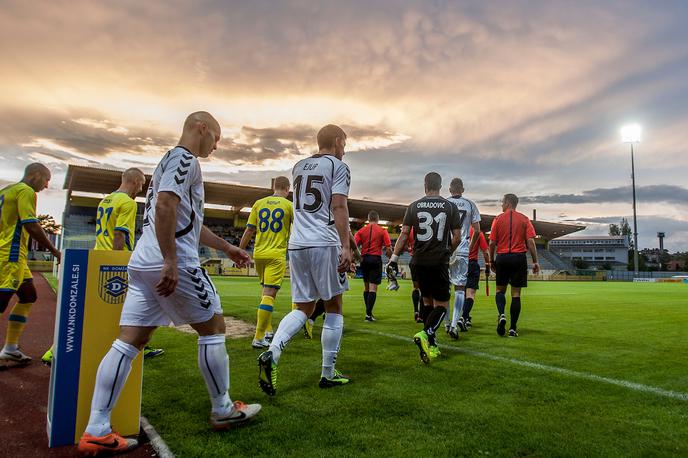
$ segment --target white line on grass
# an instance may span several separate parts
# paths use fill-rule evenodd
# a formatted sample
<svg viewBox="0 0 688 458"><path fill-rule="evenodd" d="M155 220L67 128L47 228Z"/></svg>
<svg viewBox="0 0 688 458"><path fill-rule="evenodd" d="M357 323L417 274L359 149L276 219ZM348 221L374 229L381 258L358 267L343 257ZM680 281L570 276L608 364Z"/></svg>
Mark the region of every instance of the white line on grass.
<svg viewBox="0 0 688 458"><path fill-rule="evenodd" d="M149 439L152 446L158 455L162 458L175 458L175 456L164 441L151 424L146 417L140 416L141 425L143 428Z"/></svg>
<svg viewBox="0 0 688 458"><path fill-rule="evenodd" d="M505 362L542 371L556 373L567 376L600 382L618 386L640 392L649 393L668 398L684 401L688 401L688 393L668 390L648 385L596 375L591 373L583 372L512 358L500 356L469 349L442 344L438 346L443 350L448 350L488 359L500 362ZM359 332L377 335L403 341L412 342L412 338L377 331L367 330L356 328L355 330Z"/></svg>

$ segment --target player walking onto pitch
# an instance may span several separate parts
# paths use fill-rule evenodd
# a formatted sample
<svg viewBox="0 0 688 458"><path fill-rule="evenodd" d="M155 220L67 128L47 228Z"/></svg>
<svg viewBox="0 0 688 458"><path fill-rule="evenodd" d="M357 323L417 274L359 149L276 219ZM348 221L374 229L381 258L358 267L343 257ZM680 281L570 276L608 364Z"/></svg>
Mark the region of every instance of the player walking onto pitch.
<svg viewBox="0 0 688 458"><path fill-rule="evenodd" d="M267 395L276 394L279 359L288 342L298 333L314 310L316 299L324 299L326 313L321 336L322 352L322 370L319 385L322 389L350 383L350 379L334 368L341 341L343 326L342 295L348 288L347 272L351 265L352 259L347 201L350 185L350 172L348 166L342 162L347 136L339 126L329 124L323 127L317 134L319 153L298 162L293 169L293 181L294 223L289 245L292 298L297 307L281 320L268 351L262 353L258 358L259 372L259 386Z"/></svg>
<svg viewBox="0 0 688 458"><path fill-rule="evenodd" d="M455 178L451 181L449 190L452 196L448 200L458 208L461 230L461 240L458 246L450 258L449 269L450 280L455 290L455 299L451 322L447 331L452 339L459 339L458 329L466 330L465 322L461 314L464 304L469 266L469 253L476 246L480 229L480 214L474 202L462 196L464 191L463 181L459 178Z"/></svg>
<svg viewBox="0 0 688 458"><path fill-rule="evenodd" d="M241 267L248 263L249 255L215 235L203 224L204 192L202 175L198 158L207 158L217 147L221 130L217 121L208 112L195 112L187 117L178 146L167 152L156 168L147 192L142 236L133 253L128 266L129 285L120 320L120 333L98 368L88 425L79 442L78 448L81 454L118 453L133 449L137 444L136 439L125 439L111 429L110 416L131 369L131 364L158 326L167 326L172 320L176 325L189 324L198 332L198 363L211 399L210 423L216 431L246 422L257 414L261 407L257 404L232 403L229 397L229 362L225 345L225 326L219 297L214 286L200 265L198 254L199 243L224 252Z"/></svg>
<svg viewBox="0 0 688 458"><path fill-rule="evenodd" d="M457 207L440 195L441 179L440 175L431 171L424 178L426 196L412 203L407 209L403 221L401 234L397 240L389 265L393 270L398 271L398 256L402 252L412 227L415 237L413 255L410 265L413 278L419 282L425 315L424 329L414 335L414 341L419 348L421 361L426 364L441 354L435 340L436 331L440 327L446 313L450 296L449 265L450 254L454 252L461 240L461 222Z"/></svg>
<svg viewBox="0 0 688 458"><path fill-rule="evenodd" d="M101 200L97 208L96 227L96 239L95 250L120 250L133 251L134 237L136 222L137 206L134 199L141 191L146 180L144 173L136 168L129 168L122 173L121 184L118 189ZM148 359L158 356L164 353L163 349L146 346L144 350L144 357ZM42 356L41 361L47 365L51 365L53 356L53 346Z"/></svg>
<svg viewBox="0 0 688 458"><path fill-rule="evenodd" d="M476 292L479 288L481 270L478 261L478 252L482 251L484 258L486 274L489 275L491 265L488 251L488 245L483 233L479 232L478 241L469 252L469 260L464 303L461 317L458 322L459 329L465 332L472 327L470 312L473 308ZM474 230L471 226L470 235L472 239Z"/></svg>
<svg viewBox="0 0 688 458"><path fill-rule="evenodd" d="M363 274L364 288L364 303L366 307L366 321L376 321L372 313L376 301L377 289L382 279L382 249L384 246L386 255L388 258L392 255L389 233L378 224L379 220L379 215L376 210L371 210L368 214L368 218L369 224L358 230L355 235L356 246L360 247L362 257L361 268Z"/></svg>
<svg viewBox="0 0 688 458"><path fill-rule="evenodd" d="M278 291L281 287L286 270L286 252L293 219L293 210L292 203L287 198L289 193L290 183L288 177L280 176L274 179L273 187L274 195L256 201L252 207L246 228L240 242L239 247L245 250L254 234L257 234L253 254L255 264L262 288L262 297L257 312L257 324L252 346L259 349L269 347L269 343L266 337L266 332L272 332L272 316L275 299Z"/></svg>
<svg viewBox="0 0 688 458"><path fill-rule="evenodd" d="M537 258L537 252L534 239L536 235L534 228L527 216L515 211L518 204L518 197L513 194L505 194L502 200L502 213L493 220L490 236L489 250L492 267L496 274L496 287L497 291L495 297L498 313L497 333L501 336L505 335L506 318L505 313L506 300L505 295L507 285L511 284L511 291L510 320L509 337L518 337L517 324L521 309L521 302L520 298L521 288L527 287L527 268L526 250L530 252L533 263L533 273L538 274L540 269ZM498 255L495 259L495 249Z"/></svg>
<svg viewBox="0 0 688 458"><path fill-rule="evenodd" d="M0 190L0 314L4 313L13 295L17 295L18 301L10 312L7 333L4 347L0 353L0 361L10 361L23 364L29 363L32 359L19 350L19 340L25 327L31 307L38 297L27 262L29 236L49 250L59 262L61 255L47 237L36 215L36 194L47 188L51 175L50 171L44 164L32 163L26 167L21 181L7 186Z"/></svg>

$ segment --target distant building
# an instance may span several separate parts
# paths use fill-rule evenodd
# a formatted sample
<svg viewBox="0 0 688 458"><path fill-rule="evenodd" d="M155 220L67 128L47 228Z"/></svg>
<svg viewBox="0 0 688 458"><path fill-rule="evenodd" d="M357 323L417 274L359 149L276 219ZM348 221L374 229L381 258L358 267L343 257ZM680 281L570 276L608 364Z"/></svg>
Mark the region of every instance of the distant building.
<svg viewBox="0 0 688 458"><path fill-rule="evenodd" d="M578 236L568 236L549 241L549 250L555 253L561 257L570 261L579 260L583 260L592 267L599 267L605 264L610 264L613 269L625 268L628 264L628 255L629 245L626 236L590 236L586 237Z"/></svg>

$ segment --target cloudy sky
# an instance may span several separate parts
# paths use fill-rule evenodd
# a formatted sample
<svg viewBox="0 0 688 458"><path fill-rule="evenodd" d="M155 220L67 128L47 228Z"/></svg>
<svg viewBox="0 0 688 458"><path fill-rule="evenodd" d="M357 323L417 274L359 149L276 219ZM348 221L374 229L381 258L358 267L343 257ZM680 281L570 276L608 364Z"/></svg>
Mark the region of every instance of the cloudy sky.
<svg viewBox="0 0 688 458"><path fill-rule="evenodd" d="M207 180L267 186L271 177L289 170L296 160L314 152L314 132L327 122L342 124L350 135L346 160L352 168L352 197L406 203L422 194L422 176L430 170L440 171L444 178L463 177L468 195L480 203L482 212L495 214L501 194L511 191L522 197L521 211L529 214L536 207L539 219L585 223L590 234L606 233L607 224L632 215L629 147L620 142L619 127L632 120L643 125L643 138L635 153L640 246L656 246L655 232L666 231L669 250L688 250L688 46L688 3L681 1L400 1L123 1L115 2L69 1L33 2L0 0L0 162L0 183L18 181L27 162L44 161L55 172L50 188L39 195L39 211L60 215L64 202L63 184L67 163L117 168L136 166L151 171L162 154L177 141L185 114L202 108L215 114L224 129L219 150L203 166Z"/></svg>

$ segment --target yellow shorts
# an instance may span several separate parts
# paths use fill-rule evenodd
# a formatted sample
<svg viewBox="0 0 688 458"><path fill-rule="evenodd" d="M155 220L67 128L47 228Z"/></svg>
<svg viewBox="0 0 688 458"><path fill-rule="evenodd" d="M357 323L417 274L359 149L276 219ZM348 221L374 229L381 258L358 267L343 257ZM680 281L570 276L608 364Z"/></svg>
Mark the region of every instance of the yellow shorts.
<svg viewBox="0 0 688 458"><path fill-rule="evenodd" d="M267 287L271 287L276 289L280 289L286 270L286 259L254 259L255 265L262 286Z"/></svg>
<svg viewBox="0 0 688 458"><path fill-rule="evenodd" d="M21 284L33 278L29 268L25 260L17 262L0 261L0 291L17 291Z"/></svg>

